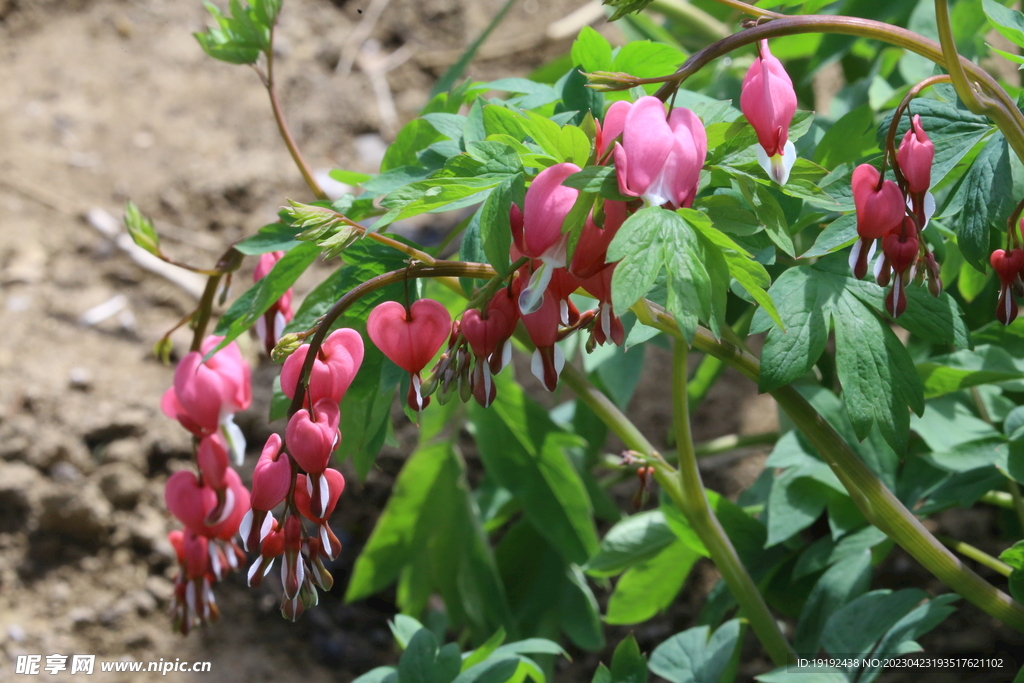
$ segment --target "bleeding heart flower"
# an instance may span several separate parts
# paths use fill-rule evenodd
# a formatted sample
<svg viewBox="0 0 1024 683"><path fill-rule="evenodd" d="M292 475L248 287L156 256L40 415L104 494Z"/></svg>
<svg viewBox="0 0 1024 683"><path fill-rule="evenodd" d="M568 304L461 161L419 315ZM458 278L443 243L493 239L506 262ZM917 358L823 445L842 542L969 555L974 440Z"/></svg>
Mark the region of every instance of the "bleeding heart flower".
<svg viewBox="0 0 1024 683"><path fill-rule="evenodd" d="M603 157L610 144L622 135L624 128L626 116L633 105L629 102L620 99L610 106L605 116L603 124L598 124L598 132L596 140L597 157Z"/></svg>
<svg viewBox="0 0 1024 683"><path fill-rule="evenodd" d="M205 521L208 514L217 504L217 496L213 489L200 485L195 473L187 470L181 470L170 476L165 484L165 502L168 509L186 528L198 533L204 533L206 529Z"/></svg>
<svg viewBox="0 0 1024 683"><path fill-rule="evenodd" d="M392 301L379 304L371 313L367 322L367 332L374 344L391 360L412 376L407 402L415 410L422 410L429 401L429 397L423 397L420 392L420 372L432 359L449 338L452 327L451 317L444 305L429 299L420 299L411 305L407 313L406 308L397 302Z"/></svg>
<svg viewBox="0 0 1024 683"><path fill-rule="evenodd" d="M582 287L599 301L598 312L593 331L595 341L602 345L610 340L615 344L621 346L624 341L625 334L622 322L614 313L611 301L611 279L616 265L612 263L588 279L582 281Z"/></svg>
<svg viewBox="0 0 1024 683"><path fill-rule="evenodd" d="M282 441L280 435L272 434L269 438L254 469L252 488L250 499L251 509L241 522L239 533L247 550L257 547L270 532L275 521L269 511L284 501L292 482L292 466L289 456L281 451Z"/></svg>
<svg viewBox="0 0 1024 683"><path fill-rule="evenodd" d="M273 303L257 321L255 327L256 332L268 355L272 352L286 325L294 316L294 311L292 307L293 291L290 287L278 300ZM253 275L253 281L256 282L267 276L279 260L286 254L283 250L261 254Z"/></svg>
<svg viewBox="0 0 1024 683"><path fill-rule="evenodd" d="M920 115L913 115L911 125L900 144L897 153L897 160L900 170L907 181L908 188L911 193L925 193L931 186L931 170L934 158L934 146L922 126Z"/></svg>
<svg viewBox="0 0 1024 683"><path fill-rule="evenodd" d="M364 346L360 334L353 329L344 328L333 331L323 342L310 372L308 388L304 401L305 407L327 397L340 403L359 370L364 356ZM281 374L281 387L286 396L293 398L310 346L306 344L301 346L286 359Z"/></svg>
<svg viewBox="0 0 1024 683"><path fill-rule="evenodd" d="M590 278L606 266L607 248L628 216L626 202L606 201L603 205L604 211L603 226L598 226L592 213L587 219L579 238L569 270L572 275L579 279Z"/></svg>
<svg viewBox="0 0 1024 683"><path fill-rule="evenodd" d="M328 468L323 473L324 479L328 482L329 494L325 511L313 511L310 505L311 499L309 492L308 478L304 474L299 474L296 481L295 498L297 510L306 518L315 523L323 523L333 512L339 499L345 489L345 481L342 473L334 469Z"/></svg>
<svg viewBox="0 0 1024 683"><path fill-rule="evenodd" d="M1016 317L1018 313L1018 307L1013 295L1013 287L1024 268L1024 251L1020 248L1014 248L1008 252L999 248L991 253L990 262L1000 280L1000 293L997 308L997 318L1005 325L1009 325Z"/></svg>
<svg viewBox="0 0 1024 683"><path fill-rule="evenodd" d="M879 184L880 175L878 170L869 164L862 164L855 169L852 178L852 189L856 210L858 235L866 239L879 239L901 226L906 211L904 198L897 185L892 180L886 180Z"/></svg>
<svg viewBox="0 0 1024 683"><path fill-rule="evenodd" d="M696 195L700 174L707 154L707 141L705 129L698 117L690 109L676 108L666 117L664 105L657 97L643 96L630 107L623 124L622 143L615 146L614 155L620 192L625 195L643 198L646 206L668 205L673 208L690 207Z"/></svg>
<svg viewBox="0 0 1024 683"><path fill-rule="evenodd" d="M180 422L187 429L199 438L221 431L237 465L244 461L245 439L233 420L234 413L248 408L251 403L251 378L249 368L235 342L215 353L204 365L202 358L220 343L223 337L208 337L202 344L200 351L191 352L182 359L175 371L174 386L167 390L161 400L161 408L165 415Z"/></svg>
<svg viewBox="0 0 1024 683"><path fill-rule="evenodd" d="M860 239L855 243L850 255L850 266L855 278L862 278L867 272L868 263L873 256L875 247L874 240L883 238L886 234L899 229L906 214L906 204L898 186L890 180L885 180L880 184L880 172L869 164L862 164L855 169L852 178L852 191L856 209L857 228Z"/></svg>
<svg viewBox="0 0 1024 683"><path fill-rule="evenodd" d="M767 40L761 40L759 44L759 54L746 73L743 83L740 101L743 113L757 134L759 143L757 151L758 161L767 174L780 185L785 185L797 158L795 147L788 138L789 128L797 107L797 97L791 80L781 62L770 53Z"/></svg>
<svg viewBox="0 0 1024 683"><path fill-rule="evenodd" d="M557 345L559 324L562 319L562 308L559 300L549 288L544 293L541 306L536 312L522 315L522 320L536 348L531 359L531 371L544 385L548 390L553 392L557 386L558 377L565 364L564 354ZM513 289L520 287L524 277L520 276L513 279Z"/></svg>
<svg viewBox="0 0 1024 683"><path fill-rule="evenodd" d="M885 278L878 278L881 285L888 277L888 273L891 269L892 279L892 287L886 298L886 309L895 319L905 311L907 304L905 288L914 277L915 265L919 255L919 240L913 218L905 217L901 229L895 230L884 237L882 267L886 274Z"/></svg>
<svg viewBox="0 0 1024 683"><path fill-rule="evenodd" d="M341 544L331 529L327 520L333 512L341 495L344 491L345 481L341 473L333 469L329 469L324 472L323 480L327 482L329 490L329 495L326 501L327 505L319 514L310 507L314 503L308 494L310 486L304 476L300 474L296 483L295 498L296 507L303 516L318 525L319 550L332 560L336 558L341 549Z"/></svg>
<svg viewBox="0 0 1024 683"><path fill-rule="evenodd" d="M545 169L535 179L526 193L522 215L514 204L511 209L510 221L514 242L513 258L523 255L535 261L529 283L522 291L519 303L521 311L530 312L537 310L543 291L547 288L553 269L565 266L568 234L562 234L562 224L579 195L579 191L562 185L564 180L581 169L573 163L563 163Z"/></svg>

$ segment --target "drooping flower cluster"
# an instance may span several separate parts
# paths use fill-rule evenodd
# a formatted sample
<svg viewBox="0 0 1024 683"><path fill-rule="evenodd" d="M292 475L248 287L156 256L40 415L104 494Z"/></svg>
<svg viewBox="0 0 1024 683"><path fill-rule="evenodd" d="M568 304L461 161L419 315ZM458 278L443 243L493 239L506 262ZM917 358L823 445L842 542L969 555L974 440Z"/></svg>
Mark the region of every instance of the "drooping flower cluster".
<svg viewBox="0 0 1024 683"><path fill-rule="evenodd" d="M509 257L514 261L526 260L508 282L453 323L448 312L439 303L422 299L407 307L394 301L381 304L370 315L367 326L369 338L395 363L411 374L408 405L415 410L422 410L435 390L443 403L457 393L463 401L473 397L482 405L489 406L497 394L493 378L510 360L510 340L520 319L535 348L530 368L547 389L553 392L566 359L556 342L578 329L590 329L590 344L624 343L624 328L611 305L611 280L616 264L607 262L607 248L622 224L642 203L599 200L586 219L571 259L567 255L569 234L562 228L580 192L563 183L581 168L569 162L550 166L536 176L526 194L522 209L513 203L509 214L513 240ZM643 205L678 208L693 204L708 146L703 124L692 111L678 107L667 114L663 103L655 97L642 97L636 103L615 102L597 131L595 145L598 158L614 157L620 193L643 200ZM597 299L597 309L581 313L569 297L580 288ZM448 345L428 377L423 378L422 371L447 341Z"/></svg>
<svg viewBox="0 0 1024 683"><path fill-rule="evenodd" d="M328 590L334 582L323 561L336 558L342 546L327 522L346 484L341 473L327 466L340 438L340 402L363 361L363 342L355 330L343 329L331 333L319 348L303 385L303 406L292 415L286 429L287 452L279 434L271 435L254 470L251 494L230 464L232 452L237 465L244 459L245 441L232 419L235 412L248 408L251 402L250 370L234 341L203 362L203 358L224 340L220 337L208 337L199 350L187 354L176 369L174 386L162 397L163 412L178 421L195 436L195 463L199 473L183 470L169 477L165 490L166 505L185 528L171 532L168 537L176 552L180 567L171 606L175 627L183 633L218 616L212 585L247 561L243 549L260 552L247 574L250 585L260 584L278 556L283 556L281 573L284 592L281 608L286 617L294 619L318 600L317 587ZM308 345L296 349L282 369L282 391L294 399L310 349ZM276 321L271 328L275 339L291 315L290 296L271 306ZM267 255L260 263L263 277L280 255ZM279 522L272 510L284 503ZM305 519L315 531L307 533ZM242 548L235 541L235 535L241 536Z"/></svg>
<svg viewBox="0 0 1024 683"><path fill-rule="evenodd" d="M195 459L200 476L190 471L180 471L169 477L165 490L166 505L184 526L184 530L171 532L169 539L176 551L180 567L171 608L176 628L185 634L196 624L215 619L218 614L211 585L244 562L244 555L233 540L242 519L249 509L249 493L230 464L232 453L237 464L244 458L245 440L233 420L234 413L248 408L251 402L251 377L249 368L236 343L229 344L203 363L201 359L222 341L222 337L208 337L198 350L186 355L176 369L174 384L163 396L160 407L167 416L177 420L196 438Z"/></svg>
<svg viewBox="0 0 1024 683"><path fill-rule="evenodd" d="M927 280L929 290L935 297L941 293L942 286L938 263L920 235L935 211L935 199L929 191L931 183L931 168L934 157L934 146L923 129L919 116L913 116L910 127L896 152L893 165L897 181L884 179L879 171L869 164L862 164L854 170L851 183L856 210L858 237L850 256L850 265L855 277L864 277L879 240L883 251L875 262L874 274L879 286L892 286L886 297L886 309L894 317L901 315L907 307L906 288L915 278Z"/></svg>
<svg viewBox="0 0 1024 683"><path fill-rule="evenodd" d="M270 571L276 558L282 555L281 578L284 591L280 610L285 617L294 620L319 601L317 587L329 591L334 580L324 564L324 560L334 560L341 551L341 545L328 522L344 489L345 481L341 473L329 467L332 455L340 441L340 403L362 364L364 349L361 336L352 329L339 329L327 335L310 364L307 383L300 385L311 348L304 344L287 358L281 374L281 391L294 400L297 392L303 391L302 406L291 415L286 428L284 443L276 433L267 440L254 472L251 510L241 522L240 534L247 550L261 553L248 572L249 585L258 585ZM271 511L283 502L284 507L278 520ZM308 533L304 520L316 528L315 533Z"/></svg>

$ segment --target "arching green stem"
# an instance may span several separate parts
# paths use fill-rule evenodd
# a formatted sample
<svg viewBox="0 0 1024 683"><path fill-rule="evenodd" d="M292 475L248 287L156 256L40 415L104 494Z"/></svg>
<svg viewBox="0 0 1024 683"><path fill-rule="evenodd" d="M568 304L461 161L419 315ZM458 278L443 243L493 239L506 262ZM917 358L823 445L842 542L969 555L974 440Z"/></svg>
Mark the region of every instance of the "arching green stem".
<svg viewBox="0 0 1024 683"><path fill-rule="evenodd" d="M867 466L827 421L791 385L769 392L834 472L868 521L878 527L948 586L993 617L1024 633L1024 607L975 573L940 543ZM700 327L694 339L694 347L722 359L754 382L759 381L759 361L744 349L716 340L709 330ZM678 339L682 336L672 316L655 304L643 300L632 308L641 323L654 327Z"/></svg>
<svg viewBox="0 0 1024 683"><path fill-rule="evenodd" d="M663 77L643 79L626 79L614 74L609 80L618 80L622 89L646 83L665 83L656 95L666 101L686 79L714 60L734 50L764 39L809 33L831 33L863 37L877 40L909 50L945 67L946 57L940 44L903 28L872 20L842 16L806 15L771 19L721 40L695 53L673 74ZM958 62L967 79L980 87L980 109L976 112L990 117L1001 130L1020 159L1024 162L1024 115L1016 106L1015 102L987 72L963 57L959 57Z"/></svg>

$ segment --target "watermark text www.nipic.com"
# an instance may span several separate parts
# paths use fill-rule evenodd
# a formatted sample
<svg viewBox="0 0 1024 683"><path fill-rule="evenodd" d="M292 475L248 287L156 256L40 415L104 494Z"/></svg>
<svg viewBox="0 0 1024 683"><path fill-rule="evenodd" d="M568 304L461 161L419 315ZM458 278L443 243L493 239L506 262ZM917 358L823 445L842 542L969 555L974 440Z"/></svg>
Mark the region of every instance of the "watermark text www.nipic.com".
<svg viewBox="0 0 1024 683"><path fill-rule="evenodd" d="M43 672L53 675L60 673L81 674L90 675L96 671L105 672L152 672L164 675L171 673L202 673L211 671L211 663L199 661L166 660L162 658L158 661L141 662L119 660L97 661L96 655L17 655L14 674L37 675Z"/></svg>

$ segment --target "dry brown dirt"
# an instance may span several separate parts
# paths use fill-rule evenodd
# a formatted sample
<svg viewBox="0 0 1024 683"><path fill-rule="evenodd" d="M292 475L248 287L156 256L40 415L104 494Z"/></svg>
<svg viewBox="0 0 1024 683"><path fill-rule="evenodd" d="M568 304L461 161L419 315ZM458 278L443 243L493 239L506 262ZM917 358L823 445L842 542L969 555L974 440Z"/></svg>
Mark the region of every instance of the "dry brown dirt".
<svg viewBox="0 0 1024 683"><path fill-rule="evenodd" d="M386 620L395 610L387 596L347 606L334 594L294 625L280 619L273 582L254 592L236 574L216 588L222 620L185 639L171 632L165 612L175 568L165 533L175 525L163 505L162 486L170 472L189 466L190 436L158 411L159 398L173 374L152 357L152 344L196 304L193 293L140 267L98 229L131 198L155 219L168 251L181 261L210 265L227 244L272 221L284 197L309 198L277 134L263 90L252 71L207 59L190 34L209 24L199 0L0 0L0 361L0 681L30 679L12 674L17 654L95 654L100 659L211 661L211 674L171 674L167 680L238 681L345 680L396 657ZM276 40L278 80L291 127L312 166L373 172L389 128L365 72L334 73L350 36L362 22L371 0L287 0ZM436 77L483 28L501 0L391 0L371 34L385 52L406 57L386 78L400 122L416 115ZM567 50L569 41L540 36L547 26L581 6L584 0L520 1L469 72L477 80L522 74ZM406 453L387 448L365 483L351 482L333 523L347 545L334 571L340 587L383 505ZM697 438L776 428L775 406L738 375L729 375L712 393L695 420ZM659 385L669 359L653 350L630 415L661 445L671 422L667 392ZM668 617L637 630L645 650L691 622L716 574L704 564ZM264 361L254 374L255 406L239 418L253 451L269 433L265 418L274 367ZM708 484L733 496L759 474L763 455L709 466ZM569 680L588 680L599 657L578 653ZM92 681L156 681L157 674L97 674ZM320 267L298 282L299 295L326 272ZM259 365L256 344L243 339L244 352ZM185 331L173 335L178 349L188 348ZM982 640L991 637L991 625L971 631ZM601 26L610 39L621 40L615 28ZM255 456L251 451L242 476L250 472ZM625 630L608 634L613 644Z"/></svg>

